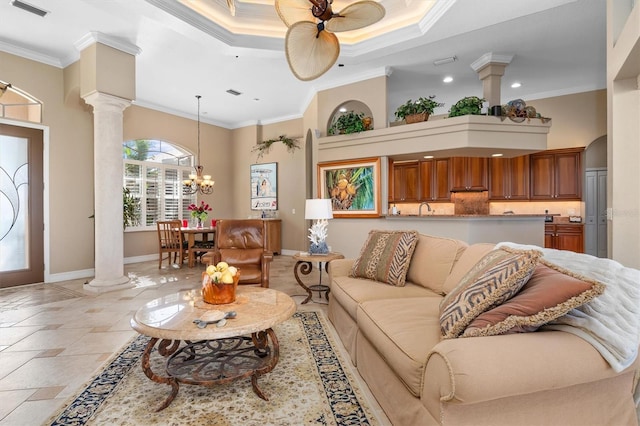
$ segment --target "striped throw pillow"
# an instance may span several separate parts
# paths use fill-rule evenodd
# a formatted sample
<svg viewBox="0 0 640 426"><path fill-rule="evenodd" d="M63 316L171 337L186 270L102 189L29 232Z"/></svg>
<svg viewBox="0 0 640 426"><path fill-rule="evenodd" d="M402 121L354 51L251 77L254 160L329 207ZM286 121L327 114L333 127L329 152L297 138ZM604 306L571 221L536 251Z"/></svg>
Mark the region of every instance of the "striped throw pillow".
<svg viewBox="0 0 640 426"><path fill-rule="evenodd" d="M441 333L444 338L455 338L460 336L471 322L482 313L504 302L516 294L528 281L536 267L541 253L535 250L519 251L503 248L488 252L462 279L456 288L443 299L440 306L440 321Z"/></svg>
<svg viewBox="0 0 640 426"><path fill-rule="evenodd" d="M464 331L461 337L473 337L528 332L534 331L543 325L564 315L571 310L588 302L604 292L605 285L597 281L578 275L540 258L539 263L528 282L516 295L502 304L484 312L472 321Z"/></svg>
<svg viewBox="0 0 640 426"><path fill-rule="evenodd" d="M397 286L404 286L409 265L418 240L418 231L386 231L372 230L352 268L350 277L365 278Z"/></svg>

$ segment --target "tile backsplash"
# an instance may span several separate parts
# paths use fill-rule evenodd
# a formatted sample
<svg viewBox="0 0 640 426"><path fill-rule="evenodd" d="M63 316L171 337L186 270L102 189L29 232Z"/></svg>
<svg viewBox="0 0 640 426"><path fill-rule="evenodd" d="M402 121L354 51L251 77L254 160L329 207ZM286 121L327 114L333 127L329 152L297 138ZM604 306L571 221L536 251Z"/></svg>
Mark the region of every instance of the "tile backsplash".
<svg viewBox="0 0 640 426"><path fill-rule="evenodd" d="M584 203L580 201L529 201L513 202L488 202L489 211L482 214L500 215L510 211L516 214L545 214L545 210L548 210L549 214L558 215L565 217L570 216L583 216L584 208ZM451 215L456 214L454 203L435 203L428 203L432 210L430 213L425 205L422 210L422 214ZM419 210L419 203L396 203L396 206L402 215L417 215ZM393 203L389 203L389 215L391 210Z"/></svg>

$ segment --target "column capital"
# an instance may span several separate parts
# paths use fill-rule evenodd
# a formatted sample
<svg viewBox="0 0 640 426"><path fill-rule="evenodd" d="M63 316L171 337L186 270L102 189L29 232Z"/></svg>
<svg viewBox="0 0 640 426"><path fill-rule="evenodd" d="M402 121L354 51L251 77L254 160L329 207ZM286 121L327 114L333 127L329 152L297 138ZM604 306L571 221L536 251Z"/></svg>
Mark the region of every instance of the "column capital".
<svg viewBox="0 0 640 426"><path fill-rule="evenodd" d="M129 100L96 91L89 94L83 97L84 101L88 104L92 105L96 109L103 111L110 110L114 112L121 112L131 105L131 101Z"/></svg>
<svg viewBox="0 0 640 426"><path fill-rule="evenodd" d="M475 61L470 65L473 70L477 73L488 65L501 65L505 67L510 64L514 56L515 55L505 55L497 54L490 52L483 55Z"/></svg>

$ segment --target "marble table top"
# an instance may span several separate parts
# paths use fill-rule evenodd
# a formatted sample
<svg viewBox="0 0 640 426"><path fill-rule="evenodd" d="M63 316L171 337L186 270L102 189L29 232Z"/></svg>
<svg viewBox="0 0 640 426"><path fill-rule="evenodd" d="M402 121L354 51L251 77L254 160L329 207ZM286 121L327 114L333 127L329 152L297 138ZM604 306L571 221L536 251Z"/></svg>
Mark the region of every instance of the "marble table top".
<svg viewBox="0 0 640 426"><path fill-rule="evenodd" d="M131 319L131 327L141 334L162 339L175 340L210 340L245 335L265 330L288 319L296 310L296 305L292 298L278 290L239 286L236 293L236 301L230 304L216 305L204 303L200 289L175 293L152 300L140 308ZM224 327L216 327L216 324L211 324L201 330L192 320L214 321L223 317L228 311L236 311L237 317L228 320Z"/></svg>

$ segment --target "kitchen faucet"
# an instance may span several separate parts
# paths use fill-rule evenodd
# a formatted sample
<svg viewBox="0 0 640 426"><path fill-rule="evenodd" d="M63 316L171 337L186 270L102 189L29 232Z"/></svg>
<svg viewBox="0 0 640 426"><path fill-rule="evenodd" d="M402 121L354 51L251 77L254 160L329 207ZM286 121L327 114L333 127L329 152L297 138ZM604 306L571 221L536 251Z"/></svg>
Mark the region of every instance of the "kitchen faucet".
<svg viewBox="0 0 640 426"><path fill-rule="evenodd" d="M431 208L428 202L422 202L419 207L419 212L418 216L422 216L422 213L421 213L423 205L426 205L429 212L433 210Z"/></svg>

